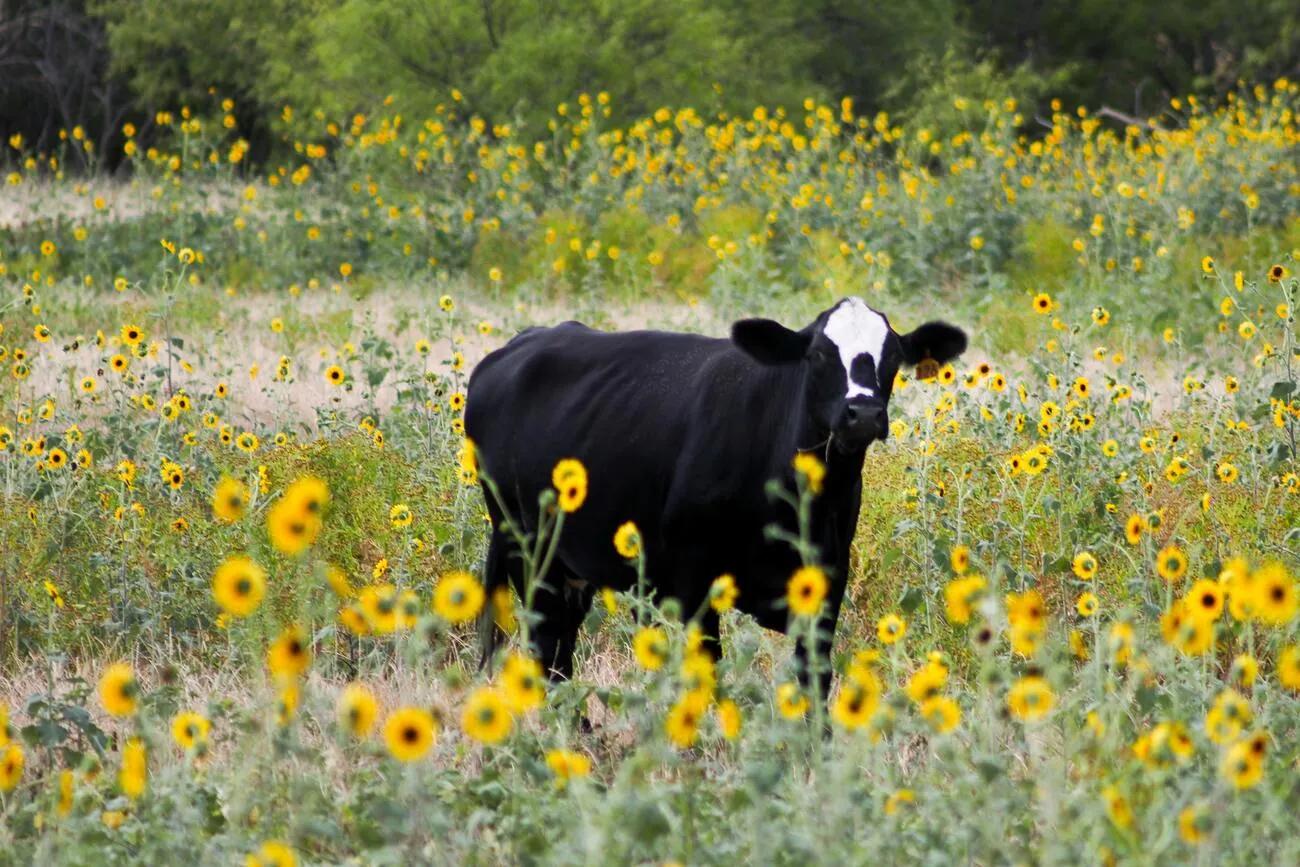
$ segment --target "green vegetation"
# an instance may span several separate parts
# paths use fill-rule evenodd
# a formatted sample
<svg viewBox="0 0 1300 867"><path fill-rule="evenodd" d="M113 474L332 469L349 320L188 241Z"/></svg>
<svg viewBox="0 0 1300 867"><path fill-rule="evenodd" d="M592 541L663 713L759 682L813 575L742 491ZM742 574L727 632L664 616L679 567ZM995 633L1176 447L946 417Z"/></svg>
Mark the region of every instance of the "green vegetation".
<svg viewBox="0 0 1300 867"><path fill-rule="evenodd" d="M132 171L122 182L63 174L86 131L51 151L16 143L0 222L0 863L813 863L1293 863L1300 853L1293 800L1300 705L1300 590L1295 581L1297 362L1296 84L1270 81L1219 104L1171 103L1157 128L1108 131L1091 116L1054 108L1043 140L1021 138L1025 110L1010 93L932 92L911 126L840 103L746 109L741 117L668 109L622 125L600 92L573 97L544 143L489 124L450 96L426 118L397 101L340 117L297 110L280 161L252 169L237 105L222 94L156 119L154 137L119 128ZM700 654L688 613L625 593L598 596L570 683L543 686L519 599L485 598L478 581L486 518L460 416L469 369L520 327L578 317L610 327L665 326L720 334L734 317L764 313L798 324L844 294L862 295L902 329L939 314L973 333L967 357L896 384L890 439L872 449L848 595L830 664L838 674L828 706L798 688L788 641L727 610L721 660ZM478 669L475 617L482 609L510 631L492 672ZM825 579L812 561L791 604L791 629L809 630ZM550 534L606 480L573 465ZM609 542L637 558L632 530Z"/></svg>
<svg viewBox="0 0 1300 867"><path fill-rule="evenodd" d="M911 0L893 3L870 0L228 0L13 0L0 15L0 57L9 71L0 83L0 140L19 132L43 151L53 148L59 130L81 125L99 150L118 162L121 122L130 121L152 142L152 116L160 106L200 105L213 89L241 105L241 128L259 162L281 148L282 106L345 116L393 95L412 115L424 116L458 88L467 110L495 124L512 124L529 141L546 138L551 109L585 91L610 93L620 126L664 106L742 112L759 103L794 111L804 99L851 97L864 114L883 110L921 126L935 124L954 92L976 100L1014 96L1026 107L1024 129L1034 132L1053 95L1071 109L1078 105L1106 106L1142 119L1158 111L1172 95L1218 99L1245 80L1266 82L1299 75L1300 16L1288 0L1210 0L1191 7L1175 0L1106 0L1034 6L1007 0Z"/></svg>

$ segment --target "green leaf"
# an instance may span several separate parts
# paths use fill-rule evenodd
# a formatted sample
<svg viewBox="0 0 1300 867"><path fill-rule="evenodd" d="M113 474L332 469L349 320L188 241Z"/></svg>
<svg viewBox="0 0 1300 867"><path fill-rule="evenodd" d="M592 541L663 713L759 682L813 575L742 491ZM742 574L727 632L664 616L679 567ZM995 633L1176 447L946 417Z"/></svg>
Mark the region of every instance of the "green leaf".
<svg viewBox="0 0 1300 867"><path fill-rule="evenodd" d="M21 735L24 741L31 746L41 746L49 748L57 746L67 738L67 731L55 721L50 719L46 719L21 728Z"/></svg>

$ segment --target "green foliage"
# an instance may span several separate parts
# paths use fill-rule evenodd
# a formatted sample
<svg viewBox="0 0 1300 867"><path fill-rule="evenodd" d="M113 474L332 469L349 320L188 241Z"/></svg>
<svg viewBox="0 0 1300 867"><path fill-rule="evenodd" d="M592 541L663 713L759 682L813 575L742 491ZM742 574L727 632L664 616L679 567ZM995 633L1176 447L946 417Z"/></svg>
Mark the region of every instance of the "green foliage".
<svg viewBox="0 0 1300 867"><path fill-rule="evenodd" d="M749 109L741 119L678 111L620 128L586 124L576 100L542 148L452 110L416 120L399 103L360 117L317 118L289 164L253 174L220 105L160 125L156 153L134 148L130 181L86 183L59 173L71 149L17 156L0 254L0 863L61 863L303 863L1036 863L1296 863L1295 742L1300 724L1300 586L1293 576L1300 493L1296 462L1300 222L1295 221L1294 85L1272 86L1229 110L1210 106L1192 128L1116 135L1060 112L1049 143L1023 141L1002 99L955 142L816 102L802 114ZM733 610L721 612L724 652L716 662L695 645L701 614L640 592L646 561L632 552L622 593L597 595L571 681L531 690L541 665L526 658L536 621L514 598L477 599L487 522L461 415L472 365L522 328L576 317L595 325L724 332L732 319L763 313L798 327L847 294L866 296L901 332L938 317L970 330L973 348L931 377L906 369L893 387L889 437L867 451L861 511L834 648L810 664L837 677L828 704L800 687L789 642ZM541 493L541 525L523 536L524 601L540 599L556 542L610 477ZM816 450L798 456L795 490L773 493L804 520L791 536L811 592L786 598L789 634L812 637L820 574L807 523L819 465ZM266 596L245 611L230 602L258 581L213 582L237 555L264 567ZM495 669L481 670L472 618L486 604L505 626ZM426 751L415 756L401 713L437 726ZM709 597L727 609L725 581Z"/></svg>
<svg viewBox="0 0 1300 867"><path fill-rule="evenodd" d="M977 0L967 7L968 28L980 44L1001 50L1008 63L1031 62L1037 71L1065 70L1069 76L1057 93L1068 104L1108 105L1144 118L1160 110L1168 96L1194 93L1209 95L1234 86L1242 77L1270 80L1280 75L1295 75L1300 28L1295 5L1285 0L1219 0L1191 5L1165 0L1091 0L1069 4L1045 4L1038 8L995 0Z"/></svg>
<svg viewBox="0 0 1300 867"><path fill-rule="evenodd" d="M281 132L303 129L283 120L285 104L299 108L299 122L316 110L345 116L393 95L411 112L426 116L458 90L463 108L499 124L516 124L529 140L548 139L551 108L586 92L612 95L612 122L621 125L666 105L741 112L759 103L793 109L805 99L849 96L863 114L884 110L939 132L962 127L950 97L1018 99L1028 119L1046 114L1046 97L1060 97L1067 107L1107 105L1143 118L1160 113L1171 96L1221 97L1243 79L1266 81L1299 74L1300 16L1288 0L1215 0L1191 7L1168 0L1103 0L1029 7L1012 0L906 0L490 0L222 0L60 0L47 11L42 3L10 3L11 24L0 34L0 51L13 71L0 84L0 137L20 132L47 149L59 129L81 124L101 153L120 142L119 124L127 116L149 136L159 106L202 103L210 88L239 102L241 126L258 161L284 148ZM93 164L76 151L74 164L88 170Z"/></svg>
<svg viewBox="0 0 1300 867"><path fill-rule="evenodd" d="M999 104L1011 100L1023 111L1031 111L1047 97L1057 93L1069 76L1068 70L1059 70L1050 76L1037 73L1026 63L1004 72L991 58L973 61L949 47L942 55L920 54L909 60L904 73L891 83L886 102L901 107L897 118L912 128L929 130L935 140L943 142L964 131L979 128L989 113L988 103Z"/></svg>
<svg viewBox="0 0 1300 867"><path fill-rule="evenodd" d="M212 89L237 99L252 99L259 110L248 119L265 124L278 113L280 101L292 90L290 82L310 79L313 54L312 22L337 4L337 0L231 0L219 3L190 0L167 2L160 0L90 0L91 11L106 23L115 72L127 76L142 105L149 108L167 105L202 103Z"/></svg>

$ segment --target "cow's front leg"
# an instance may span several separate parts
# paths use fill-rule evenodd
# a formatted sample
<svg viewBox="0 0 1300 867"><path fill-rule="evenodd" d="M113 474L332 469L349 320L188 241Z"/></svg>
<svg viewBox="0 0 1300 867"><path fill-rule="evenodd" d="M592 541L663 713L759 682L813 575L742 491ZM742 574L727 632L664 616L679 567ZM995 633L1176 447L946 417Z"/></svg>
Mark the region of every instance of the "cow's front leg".
<svg viewBox="0 0 1300 867"><path fill-rule="evenodd" d="M539 660L549 680L555 682L572 678L577 637L594 593L587 584L563 575L557 575L555 583L548 582L537 588L533 600L532 610L538 619L533 628L533 644Z"/></svg>

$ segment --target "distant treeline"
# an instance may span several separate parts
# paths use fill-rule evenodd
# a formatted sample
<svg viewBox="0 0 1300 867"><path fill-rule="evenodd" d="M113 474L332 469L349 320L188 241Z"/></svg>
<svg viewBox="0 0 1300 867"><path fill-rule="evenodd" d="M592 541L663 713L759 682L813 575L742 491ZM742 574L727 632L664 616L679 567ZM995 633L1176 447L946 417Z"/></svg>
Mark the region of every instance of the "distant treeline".
<svg viewBox="0 0 1300 867"><path fill-rule="evenodd" d="M372 108L391 95L410 117L423 117L458 90L462 109L500 123L522 124L525 136L544 137L557 106L584 92L609 94L610 123L624 123L666 106L693 106L702 113L751 110L756 105L797 107L807 97L823 100L851 97L859 113L882 110L917 123L940 117L956 95L971 99L1017 97L1028 118L1050 98L1144 117L1161 111L1171 96L1221 94L1243 80L1267 82L1300 74L1300 4L1289 0L851 0L209 0L0 0L0 145L19 132L29 148L50 148L62 131L80 125L92 146L112 163L121 150L120 125L130 121L146 135L156 110L211 103L211 94L235 100L237 121L257 160L282 142L277 130L287 104L299 114L320 108L334 118Z"/></svg>

